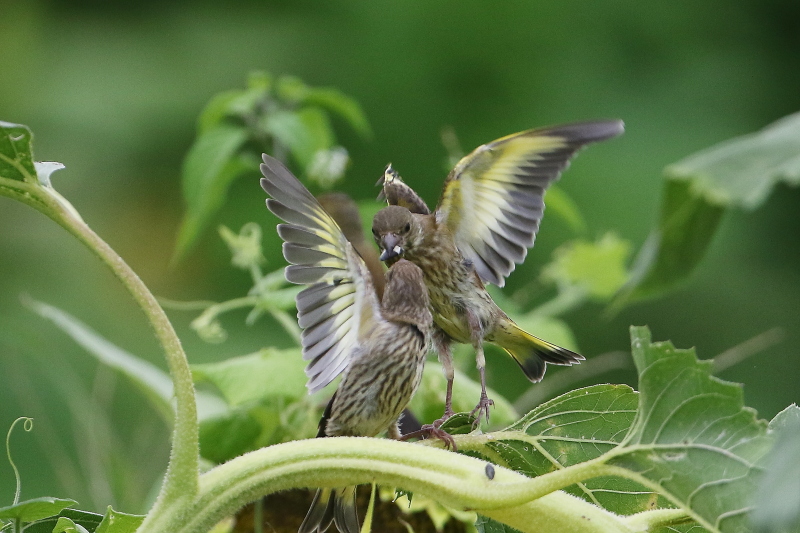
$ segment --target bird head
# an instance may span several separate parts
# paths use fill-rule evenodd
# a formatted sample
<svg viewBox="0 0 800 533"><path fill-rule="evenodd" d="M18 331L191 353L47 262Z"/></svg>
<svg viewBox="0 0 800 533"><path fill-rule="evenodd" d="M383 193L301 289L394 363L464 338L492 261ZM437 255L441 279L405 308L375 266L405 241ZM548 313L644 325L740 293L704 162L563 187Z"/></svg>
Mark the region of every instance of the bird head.
<svg viewBox="0 0 800 533"><path fill-rule="evenodd" d="M379 211L373 218L372 232L376 242L381 250L380 261L388 261L400 257L414 245L418 231L418 225L411 212L404 207L396 206L388 206Z"/></svg>

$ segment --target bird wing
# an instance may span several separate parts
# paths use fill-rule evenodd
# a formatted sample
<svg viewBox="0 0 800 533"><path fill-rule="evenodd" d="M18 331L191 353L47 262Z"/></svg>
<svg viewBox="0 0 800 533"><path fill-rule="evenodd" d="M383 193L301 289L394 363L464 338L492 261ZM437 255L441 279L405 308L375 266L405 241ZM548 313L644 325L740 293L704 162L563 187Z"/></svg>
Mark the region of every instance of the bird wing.
<svg viewBox="0 0 800 533"><path fill-rule="evenodd" d="M507 136L481 146L460 160L446 180L441 199L435 213L437 223L448 228L465 258L473 263L479 276L486 282L502 287L507 276L525 259L528 248L532 247L544 210L543 195L548 186L558 178L576 152L584 145L617 136L623 132L623 122L615 120L578 123L531 130Z"/></svg>
<svg viewBox="0 0 800 533"><path fill-rule="evenodd" d="M378 322L382 321L379 303L366 265L335 222L314 197L282 163L264 154L261 170L264 177L261 181L262 188L272 197L267 200L267 207L286 223L278 225L278 233L284 241L283 252L285 258L290 264L285 271L286 279L293 283L309 285L296 296L299 324L303 331L301 339L304 359L311 361L306 368L309 392L315 392L328 384L347 367L352 355L366 340Z"/></svg>

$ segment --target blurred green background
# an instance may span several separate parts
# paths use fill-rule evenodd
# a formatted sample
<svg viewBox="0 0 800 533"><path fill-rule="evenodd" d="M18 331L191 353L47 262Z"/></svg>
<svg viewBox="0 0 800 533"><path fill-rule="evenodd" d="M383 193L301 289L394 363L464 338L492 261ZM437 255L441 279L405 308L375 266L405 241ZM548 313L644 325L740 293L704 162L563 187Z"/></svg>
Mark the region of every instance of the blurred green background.
<svg viewBox="0 0 800 533"><path fill-rule="evenodd" d="M242 295L250 286L249 276L229 267L229 253L215 232L209 230L184 263L169 268L182 208L179 177L182 159L194 138L196 117L212 94L243 86L250 70L297 75L311 85L336 87L360 102L374 130L374 141L363 141L340 123L339 138L353 159L342 188L358 199L374 198L374 183L389 160L433 206L446 172L440 129L452 126L465 150L509 133L549 124L596 118L623 118L628 131L622 138L586 149L559 183L584 213L592 240L611 230L640 246L657 217L664 166L719 141L755 130L800 108L800 3L790 0L639 2L364 2L163 2L23 1L0 3L0 120L26 124L34 131L36 159L61 161L67 168L54 175L54 184L157 294L166 298L224 300ZM54 223L25 206L1 198L0 215L0 430L22 415L35 417L34 432L13 434L11 447L23 477L23 498L49 495L76 498L84 509L101 510L108 504L129 512L140 512L168 457L168 430L137 391L20 303L21 293L63 308L127 350L164 367L162 355L139 309L105 267ZM767 419L800 397L797 346L800 342L800 191L781 185L760 210L728 213L705 261L689 282L665 298L632 305L610 319L597 304L566 316L586 357L628 348L628 325L650 325L655 340L671 339L678 347L696 347L701 358L710 358L776 326L783 330L783 341L723 372L722 378L744 383L745 401ZM169 311L192 362L214 361L256 350L277 334L278 326L266 318L250 329L243 325L245 312L224 317L230 338L222 345L205 345L187 325L196 314ZM553 292L534 280L557 246L574 235L562 218L546 216L533 253L508 281L508 294L525 286L530 303L543 303ZM267 250L277 250L273 224L255 175L236 182L217 221L237 230L248 220L263 224ZM528 386L510 360L489 356L492 386L513 398ZM6 461L0 461L0 506L12 503L14 478ZM602 378L602 382L632 382L632 370ZM283 265L280 255L270 255L268 270Z"/></svg>

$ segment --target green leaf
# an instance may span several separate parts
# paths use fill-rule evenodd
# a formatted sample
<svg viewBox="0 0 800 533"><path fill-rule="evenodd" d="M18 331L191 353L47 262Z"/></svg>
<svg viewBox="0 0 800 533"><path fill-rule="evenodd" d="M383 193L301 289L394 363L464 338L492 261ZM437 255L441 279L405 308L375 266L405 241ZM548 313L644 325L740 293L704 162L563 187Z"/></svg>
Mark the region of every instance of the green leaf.
<svg viewBox="0 0 800 533"><path fill-rule="evenodd" d="M314 160L315 154L320 151L328 150L334 143L334 136L328 117L321 109L314 107L308 107L295 111L276 111L266 117L264 126L267 131L284 146L288 148L292 155L302 168L304 173L307 173Z"/></svg>
<svg viewBox="0 0 800 533"><path fill-rule="evenodd" d="M364 138L369 139L372 137L372 130L366 117L357 101L337 90L332 88L311 88L301 100L303 104L318 106L327 110L341 117L359 134Z"/></svg>
<svg viewBox="0 0 800 533"><path fill-rule="evenodd" d="M619 307L627 301L653 297L662 293L689 277L704 256L725 211L724 207L712 204L692 193L690 182L669 180L665 182L659 226L652 231L643 245L633 265L629 283L623 288L614 306Z"/></svg>
<svg viewBox="0 0 800 533"><path fill-rule="evenodd" d="M144 516L125 513L116 511L109 505L105 514L95 533L134 533L144 520Z"/></svg>
<svg viewBox="0 0 800 533"><path fill-rule="evenodd" d="M68 518L73 524L78 525L91 532L95 532L103 517L103 515L75 509L65 508L57 515L42 519L25 527L25 533L52 533L61 518Z"/></svg>
<svg viewBox="0 0 800 533"><path fill-rule="evenodd" d="M598 458L619 446L635 417L639 395L627 385L597 385L572 391L544 403L486 443L488 458L521 473L533 477ZM619 514L629 515L650 509L659 498L652 491L633 481L618 477L604 476L585 480L581 483L565 488L567 492Z"/></svg>
<svg viewBox="0 0 800 533"><path fill-rule="evenodd" d="M74 523L71 519L64 517L59 517L55 526L52 531L52 533L89 533L86 528L78 524Z"/></svg>
<svg viewBox="0 0 800 533"><path fill-rule="evenodd" d="M475 524L475 527L478 533L522 533L512 527L484 516L478 514L478 518Z"/></svg>
<svg viewBox="0 0 800 533"><path fill-rule="evenodd" d="M304 397L306 393L305 384L307 379L304 370L305 365L299 348L280 350L268 348L252 354L233 358L217 363L191 365L193 375L196 382L209 381L220 391L230 407L276 397L291 399L298 399Z"/></svg>
<svg viewBox="0 0 800 533"><path fill-rule="evenodd" d="M252 154L238 154L248 137L248 132L244 127L224 124L220 124L200 134L184 159L182 177L184 198L187 205L187 211L182 222L176 246L176 256L180 257L188 251L208 224L211 218L224 203L229 186L235 178L250 170L256 171L258 167L258 159Z"/></svg>
<svg viewBox="0 0 800 533"><path fill-rule="evenodd" d="M552 262L543 268L542 279L556 284L560 287L580 287L591 297L597 300L606 300L615 294L626 281L628 277L626 266L631 247L630 242L622 239L612 233L607 233L595 243L580 239L568 242L554 251Z"/></svg>
<svg viewBox="0 0 800 533"><path fill-rule="evenodd" d="M711 361L698 361L693 350L677 350L668 342L652 343L649 330L643 327L631 327L633 356L639 375L640 399L636 419L621 446L612 455L606 464L624 469L683 509L701 525L710 531L741 532L749 531L748 517L749 501L755 489L758 475L762 469L759 464L771 446L771 440L766 434L766 422L757 419L755 411L744 406L741 386L711 377Z"/></svg>
<svg viewBox="0 0 800 533"><path fill-rule="evenodd" d="M571 230L577 234L585 234L587 231L587 225L576 202L560 187L556 184L549 187L546 192L545 199L546 207L549 213L554 213L559 216L567 223Z"/></svg>
<svg viewBox="0 0 800 533"><path fill-rule="evenodd" d="M20 502L15 505L4 507L0 507L0 519L15 520L19 520L22 522L32 522L57 515L68 506L76 504L75 500L49 497L41 497Z"/></svg>
<svg viewBox="0 0 800 533"><path fill-rule="evenodd" d="M363 137L368 139L373 135L366 117L357 101L334 88L313 88L308 86L298 78L293 76L283 76L278 81L276 90L279 97L288 103L295 105L300 104L306 106L318 106L341 117Z"/></svg>
<svg viewBox="0 0 800 533"><path fill-rule="evenodd" d="M766 461L766 470L754 499L755 508L752 514L752 522L756 530L763 533L774 533L800 531L800 445L800 408L793 404L782 411L769 423L769 430L777 435L777 440Z"/></svg>
<svg viewBox="0 0 800 533"><path fill-rule="evenodd" d="M725 209L732 207L751 209L761 206L777 183L784 182L795 186L800 185L800 112L780 120L755 133L733 139L704 150L666 167L663 199L659 222L640 252L636 262L635 275L616 303L617 307L627 300L646 298L662 293L688 277L705 254Z"/></svg>
<svg viewBox="0 0 800 533"><path fill-rule="evenodd" d="M215 463L220 464L255 448L254 444L263 429L257 420L252 418L246 409L237 409L218 417L204 420L200 425L200 449L202 457Z"/></svg>
<svg viewBox="0 0 800 533"><path fill-rule="evenodd" d="M173 396L173 384L168 374L154 365L120 348L107 340L83 323L68 313L51 305L27 298L23 301L29 308L44 318L49 320L97 359L98 361L119 372L131 381L144 395L162 416L168 424L172 424L173 416L172 400ZM197 395L198 415L201 419L217 415L225 411L226 407L218 397L198 390Z"/></svg>
<svg viewBox="0 0 800 533"><path fill-rule="evenodd" d="M37 183L37 174L33 164L32 147L32 132L27 126L0 121L0 177L30 183Z"/></svg>

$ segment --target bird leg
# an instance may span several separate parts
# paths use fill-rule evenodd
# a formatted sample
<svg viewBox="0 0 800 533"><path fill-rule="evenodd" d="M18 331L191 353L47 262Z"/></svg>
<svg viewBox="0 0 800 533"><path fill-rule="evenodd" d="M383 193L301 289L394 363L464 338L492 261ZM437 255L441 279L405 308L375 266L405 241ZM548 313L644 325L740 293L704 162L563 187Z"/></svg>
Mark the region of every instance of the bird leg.
<svg viewBox="0 0 800 533"><path fill-rule="evenodd" d="M494 401L488 397L486 389L485 364L485 358L483 346L483 331L478 317L468 309L467 312L467 319L470 327L473 345L476 351L476 362L480 377L481 385L481 394L479 402L470 414L476 417L473 427L479 426L481 418L484 416L488 424L490 413L489 408L494 405Z"/></svg>
<svg viewBox="0 0 800 533"><path fill-rule="evenodd" d="M444 375L447 381L447 385L445 401L445 409L441 418L433 422L431 426L438 429L443 422L455 414L452 408L452 396L454 376L454 368L451 348L449 339L443 331L436 328L433 335L433 340L435 345L439 360L442 365Z"/></svg>
<svg viewBox="0 0 800 533"><path fill-rule="evenodd" d="M437 438L443 441L445 448L453 451L457 451L457 447L453 436L433 424L426 424L420 429L404 435L399 435L399 429L397 433L398 437L395 437L390 426L389 436L397 440L405 441L412 438ZM395 429L398 429L395 424Z"/></svg>

